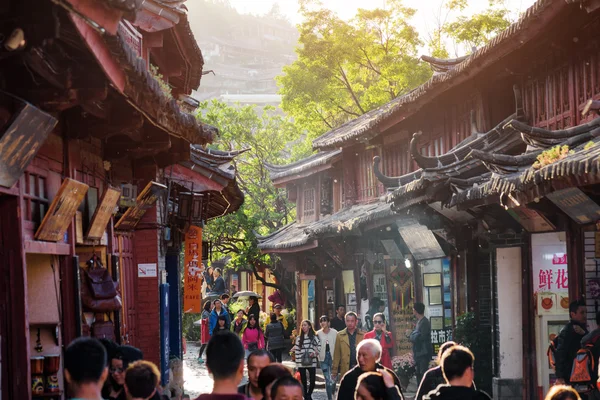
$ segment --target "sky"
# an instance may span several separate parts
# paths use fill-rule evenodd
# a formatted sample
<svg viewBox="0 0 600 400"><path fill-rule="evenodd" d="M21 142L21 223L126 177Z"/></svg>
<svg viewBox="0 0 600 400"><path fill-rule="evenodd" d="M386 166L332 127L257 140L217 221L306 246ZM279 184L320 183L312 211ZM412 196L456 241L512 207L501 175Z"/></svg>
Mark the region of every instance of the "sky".
<svg viewBox="0 0 600 400"><path fill-rule="evenodd" d="M270 10L274 3L278 3L281 11L291 22L296 24L301 22L301 18L298 12L298 4L297 0L229 0L231 4L241 13L264 14ZM435 20L435 15L439 14L440 6L443 0L403 0L405 5L417 10L412 22L419 32L421 37L425 38L430 31ZM343 19L349 19L354 16L358 8L371 8L384 7L386 0L322 0L323 4L328 8L334 11ZM524 11L533 4L536 0L505 0L508 8L516 15ZM468 14L473 14L487 8L488 4L488 0L469 0L470 6L465 12Z"/></svg>

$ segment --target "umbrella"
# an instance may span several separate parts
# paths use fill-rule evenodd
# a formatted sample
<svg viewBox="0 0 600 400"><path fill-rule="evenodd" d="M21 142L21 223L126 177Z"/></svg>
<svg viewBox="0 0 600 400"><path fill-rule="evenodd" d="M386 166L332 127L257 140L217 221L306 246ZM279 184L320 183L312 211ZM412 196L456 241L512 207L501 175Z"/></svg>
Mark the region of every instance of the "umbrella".
<svg viewBox="0 0 600 400"><path fill-rule="evenodd" d="M233 296L233 298L239 298L254 297L261 298L263 297L253 291L238 291L240 292L236 292Z"/></svg>
<svg viewBox="0 0 600 400"><path fill-rule="evenodd" d="M202 298L202 303L204 304L205 301L212 301L218 299L220 299L220 294L214 293L212 293L208 292L205 297L204 295Z"/></svg>

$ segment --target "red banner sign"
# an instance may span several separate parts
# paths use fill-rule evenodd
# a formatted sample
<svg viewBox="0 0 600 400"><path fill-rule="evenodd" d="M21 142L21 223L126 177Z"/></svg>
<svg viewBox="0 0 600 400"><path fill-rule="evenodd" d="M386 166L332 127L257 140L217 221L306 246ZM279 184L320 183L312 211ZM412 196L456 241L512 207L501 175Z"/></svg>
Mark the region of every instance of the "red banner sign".
<svg viewBox="0 0 600 400"><path fill-rule="evenodd" d="M185 236L185 248L184 263L185 267L184 286L184 313L201 313L201 297L202 275L202 228L195 226L191 226Z"/></svg>

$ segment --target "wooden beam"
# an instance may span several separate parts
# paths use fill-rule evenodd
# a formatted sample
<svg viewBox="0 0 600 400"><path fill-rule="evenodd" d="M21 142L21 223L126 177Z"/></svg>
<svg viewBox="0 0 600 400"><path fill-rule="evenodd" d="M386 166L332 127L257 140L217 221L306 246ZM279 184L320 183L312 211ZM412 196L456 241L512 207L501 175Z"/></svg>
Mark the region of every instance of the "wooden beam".
<svg viewBox="0 0 600 400"><path fill-rule="evenodd" d="M261 254L287 254L303 252L304 251L314 249L318 247L318 241L314 240L304 245L292 248L282 249L269 249L261 250Z"/></svg>

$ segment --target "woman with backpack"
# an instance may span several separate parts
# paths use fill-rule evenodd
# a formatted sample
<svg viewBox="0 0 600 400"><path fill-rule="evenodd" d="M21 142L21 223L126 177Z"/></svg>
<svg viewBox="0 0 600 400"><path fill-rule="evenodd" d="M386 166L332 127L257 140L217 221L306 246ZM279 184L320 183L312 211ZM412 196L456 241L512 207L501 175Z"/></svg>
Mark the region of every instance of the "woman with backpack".
<svg viewBox="0 0 600 400"><path fill-rule="evenodd" d="M277 315L274 313L270 313L270 322L267 326L265 332L265 337L267 341L267 348L271 353L277 362L280 363L282 362L282 353L285 346L284 332L285 330L283 324L279 321Z"/></svg>
<svg viewBox="0 0 600 400"><path fill-rule="evenodd" d="M311 322L305 319L301 324L301 334L297 337L294 349L297 367L300 372L302 384L304 389L304 399L311 400L316 380L316 370L318 357L321 347L319 339L316 335ZM309 375L309 381L308 383L306 375L307 371Z"/></svg>

